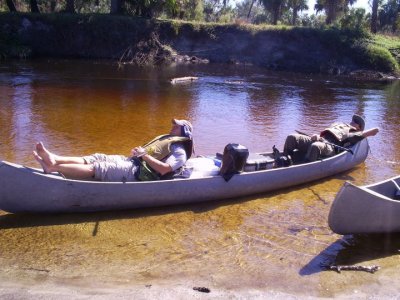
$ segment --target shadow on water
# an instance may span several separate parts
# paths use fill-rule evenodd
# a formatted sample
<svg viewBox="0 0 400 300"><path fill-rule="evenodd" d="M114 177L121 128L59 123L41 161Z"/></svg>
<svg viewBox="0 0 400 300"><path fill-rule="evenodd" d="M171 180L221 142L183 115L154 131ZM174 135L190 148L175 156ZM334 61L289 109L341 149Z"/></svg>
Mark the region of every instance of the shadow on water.
<svg viewBox="0 0 400 300"><path fill-rule="evenodd" d="M259 197L267 198L276 195L272 193L256 195L238 198L221 200L188 204L184 204L159 207L140 208L131 210L120 210L112 211L65 213L33 213L13 214L11 213L0 216L0 229L6 229L30 227L75 224L95 222L97 224L94 229L93 236L97 231L98 223L104 221L130 219L145 218L151 216L158 216L186 212L201 213L213 210L225 206L242 203L253 200Z"/></svg>
<svg viewBox="0 0 400 300"><path fill-rule="evenodd" d="M325 270L324 266L335 265L353 265L376 259L383 258L399 254L400 246L400 233L385 233L380 234L347 235L333 243L323 251L315 257L306 265L299 272L300 275L311 275Z"/></svg>

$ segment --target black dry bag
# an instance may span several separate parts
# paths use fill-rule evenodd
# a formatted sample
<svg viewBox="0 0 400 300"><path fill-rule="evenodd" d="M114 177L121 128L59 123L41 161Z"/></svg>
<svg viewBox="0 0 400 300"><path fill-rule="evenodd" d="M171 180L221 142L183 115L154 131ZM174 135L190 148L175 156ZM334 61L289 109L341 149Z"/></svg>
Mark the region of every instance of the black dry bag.
<svg viewBox="0 0 400 300"><path fill-rule="evenodd" d="M220 174L227 182L232 178L234 174L237 174L243 171L247 159L249 155L249 151L245 146L238 144L231 143L225 146L223 155L222 160L222 164L220 170Z"/></svg>

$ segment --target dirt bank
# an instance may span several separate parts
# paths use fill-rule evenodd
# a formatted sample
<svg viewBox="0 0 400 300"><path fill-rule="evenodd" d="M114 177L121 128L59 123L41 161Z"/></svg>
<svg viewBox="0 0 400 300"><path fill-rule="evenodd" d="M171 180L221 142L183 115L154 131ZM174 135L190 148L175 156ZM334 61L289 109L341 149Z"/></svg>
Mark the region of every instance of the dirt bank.
<svg viewBox="0 0 400 300"><path fill-rule="evenodd" d="M55 15L27 14L0 14L0 23L0 55L4 57L40 57L97 58L112 59L140 64L149 64L176 61L203 63L208 62L250 64L266 67L270 69L314 73L347 74L360 69L377 72L394 73L398 67L396 60L387 50L369 51L365 34L360 32L331 29L291 28L265 28L249 26L204 24L196 24L104 15L73 15L59 14Z"/></svg>

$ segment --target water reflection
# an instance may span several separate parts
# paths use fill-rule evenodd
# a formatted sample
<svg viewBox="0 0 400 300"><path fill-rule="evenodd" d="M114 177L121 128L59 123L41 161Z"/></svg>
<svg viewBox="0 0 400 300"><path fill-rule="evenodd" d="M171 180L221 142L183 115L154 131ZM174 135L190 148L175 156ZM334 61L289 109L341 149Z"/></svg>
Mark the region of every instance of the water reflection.
<svg viewBox="0 0 400 300"><path fill-rule="evenodd" d="M176 116L192 119L196 129L195 135L197 151L202 154L221 151L228 142L242 143L254 151L264 151L275 145L282 146L285 137L296 129L311 133L317 132L336 121L348 120L354 112L365 115L369 127L378 126L383 129L381 135L390 153L395 153L397 139L391 139L393 143L386 143L394 133L392 124L397 122L399 96L397 83L372 89L362 84L302 75L269 73L256 68L229 66L217 71L214 66L189 66L183 67L138 69L128 66L121 69L110 63L58 61L43 62L19 62L3 67L0 79L2 94L0 99L2 107L3 136L14 140L15 145L2 151L7 159L29 162L28 150L36 139L40 139L55 146L55 150L62 149L76 153L97 151L110 152L128 152L132 146L143 143L155 135L168 130L169 119ZM170 85L169 78L195 74L201 78L195 84ZM371 142L381 143L381 139L377 138Z"/></svg>
<svg viewBox="0 0 400 300"><path fill-rule="evenodd" d="M143 143L156 135L168 131L173 117L190 119L194 123L196 154L220 153L228 142L237 142L247 146L252 151L267 151L275 145L282 149L285 137L297 129L313 134L336 121L349 121L354 112L366 116L367 127L381 127L380 134L369 140L371 152L366 162L353 170L324 180L278 192L219 202L126 212L110 212L94 214L53 216L9 215L0 211L0 259L3 269L0 276L30 277L26 269L48 270L51 278L95 278L105 282L111 276L116 280L130 279L139 282L178 277L209 280L212 284L229 288L269 286L277 290L322 297L332 296L337 279L334 274L321 274L320 262L351 262L351 257L359 257L359 261L387 257L385 264L389 270L396 264L392 250L398 246L394 239L363 239L348 237L340 238L328 229L326 219L334 196L346 179L363 185L400 173L400 158L399 145L400 83L376 84L324 77L271 72L247 66L188 66L157 68L136 68L129 66L120 69L112 63L79 61L50 61L7 62L0 67L0 158L28 165L35 165L31 153L35 141L42 140L55 152L78 155L99 152L128 154L132 147ZM189 84L171 85L169 79L183 76L198 76L199 80ZM351 289L348 285L342 285L342 290ZM366 256L357 254L361 249Z"/></svg>

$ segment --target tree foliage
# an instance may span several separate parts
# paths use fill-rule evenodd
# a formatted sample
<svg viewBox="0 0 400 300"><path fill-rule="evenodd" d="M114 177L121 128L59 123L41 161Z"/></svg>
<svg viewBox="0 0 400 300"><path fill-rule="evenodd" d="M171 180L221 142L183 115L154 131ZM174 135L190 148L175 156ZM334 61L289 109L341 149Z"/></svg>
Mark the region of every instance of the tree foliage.
<svg viewBox="0 0 400 300"><path fill-rule="evenodd" d="M260 0L263 5L267 11L268 10L271 13L272 17L272 24L276 25L280 19L285 9L287 9L288 1L289 0Z"/></svg>
<svg viewBox="0 0 400 300"><path fill-rule="evenodd" d="M365 9L361 8L355 8L357 9L352 9L340 20L340 24L341 28L346 28L360 30L367 30L369 26L370 16L370 14L367 15Z"/></svg>
<svg viewBox="0 0 400 300"><path fill-rule="evenodd" d="M297 24L298 14L300 12L308 9L307 0L289 0L288 5L292 12L292 16L291 25L295 26Z"/></svg>
<svg viewBox="0 0 400 300"><path fill-rule="evenodd" d="M318 27L323 23L344 28L369 29L373 33L381 31L398 34L400 30L400 0L371 0L371 8L366 10L350 9L356 0L317 0L315 7L316 14L302 14L301 12L308 9L306 0L245 0L234 2L230 0L5 0L0 3L0 11L46 13L55 12L80 13L104 13L132 15L149 18L159 17L192 21L219 22L244 22L256 24L263 23Z"/></svg>
<svg viewBox="0 0 400 300"><path fill-rule="evenodd" d="M204 0L204 20L208 22L220 22L224 23L233 21L235 17L235 11L230 5L228 0Z"/></svg>
<svg viewBox="0 0 400 300"><path fill-rule="evenodd" d="M400 0L389 0L389 1L381 6L381 11L380 9L378 17L379 23L379 29L383 31L390 31L393 33L397 32L400 28Z"/></svg>
<svg viewBox="0 0 400 300"><path fill-rule="evenodd" d="M204 4L202 0L177 0L176 5L167 5L165 12L168 17L177 18L182 20L197 21L204 21Z"/></svg>
<svg viewBox="0 0 400 300"><path fill-rule="evenodd" d="M315 10L318 12L325 11L326 15L326 24L331 24L335 22L339 17L341 17L346 14L349 10L349 5L355 4L356 0L317 0L316 4L315 5Z"/></svg>
<svg viewBox="0 0 400 300"><path fill-rule="evenodd" d="M236 10L236 14L237 18L242 22L245 22L255 24L265 23L270 22L270 18L271 19L269 14L262 5L260 1L250 0L244 0L244 1L237 4Z"/></svg>
<svg viewBox="0 0 400 300"><path fill-rule="evenodd" d="M15 5L14 6L13 0L6 0L6 3L8 8L10 12L15 12L17 11Z"/></svg>

